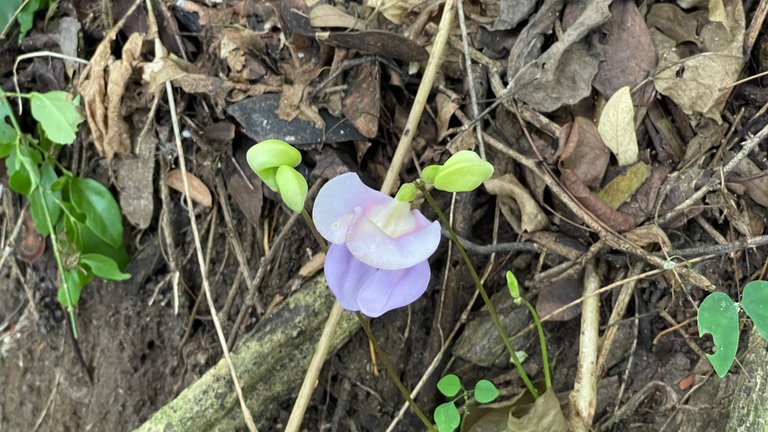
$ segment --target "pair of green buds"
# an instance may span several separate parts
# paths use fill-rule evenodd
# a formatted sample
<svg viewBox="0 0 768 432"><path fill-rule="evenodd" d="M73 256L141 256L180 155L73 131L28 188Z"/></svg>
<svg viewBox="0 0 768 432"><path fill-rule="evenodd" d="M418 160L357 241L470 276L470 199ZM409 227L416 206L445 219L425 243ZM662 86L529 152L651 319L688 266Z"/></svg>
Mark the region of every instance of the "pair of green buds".
<svg viewBox="0 0 768 432"><path fill-rule="evenodd" d="M252 146L245 156L250 167L269 188L278 193L289 208L296 212L302 212L308 189L306 179L294 168L301 163L301 153L291 145L279 139L269 139ZM436 189L448 192L467 192L473 190L493 175L494 169L491 164L483 160L475 152L463 150L454 154L442 165L429 165L422 172L421 178L425 183L434 184ZM412 184L406 184L397 195L398 200L411 202L415 196L416 190Z"/></svg>

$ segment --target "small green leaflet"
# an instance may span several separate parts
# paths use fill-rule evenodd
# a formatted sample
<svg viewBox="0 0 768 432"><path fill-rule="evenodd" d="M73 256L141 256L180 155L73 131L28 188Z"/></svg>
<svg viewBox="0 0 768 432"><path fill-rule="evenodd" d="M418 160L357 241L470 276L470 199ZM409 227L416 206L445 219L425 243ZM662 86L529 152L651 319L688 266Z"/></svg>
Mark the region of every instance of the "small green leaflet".
<svg viewBox="0 0 768 432"><path fill-rule="evenodd" d="M16 145L6 161L6 165L9 178L9 185L11 189L23 195L28 197L40 183L41 174L38 166L42 158L40 153L26 145Z"/></svg>
<svg viewBox="0 0 768 432"><path fill-rule="evenodd" d="M478 381L475 386L475 399L480 403L489 403L496 399L499 395L499 391L492 382L488 380L483 379Z"/></svg>
<svg viewBox="0 0 768 432"><path fill-rule="evenodd" d="M83 121L83 117L80 113L78 106L72 99L72 97L69 93L62 91L50 91L52 92L42 93L33 92L29 94L31 102L31 109L33 117L38 121L44 130L48 138L55 143L66 145L74 142L78 125Z"/></svg>
<svg viewBox="0 0 768 432"><path fill-rule="evenodd" d="M99 237L112 247L117 248L121 246L123 241L123 230L121 214L117 203L109 190L99 182L88 178L72 178L69 183L70 199L78 211L85 214L85 225L89 228Z"/></svg>
<svg viewBox="0 0 768 432"><path fill-rule="evenodd" d="M738 346L739 336L739 320L738 316L739 306L727 294L720 292L715 292L706 297L700 305L697 318L700 337L708 334L712 335L715 347L715 353L706 355L716 371L721 378L725 376L730 368L735 358Z"/></svg>
<svg viewBox="0 0 768 432"><path fill-rule="evenodd" d="M518 282L513 272L507 270L506 274L506 278L507 284L510 294L513 299L516 299L520 297L519 287Z"/></svg>
<svg viewBox="0 0 768 432"><path fill-rule="evenodd" d="M744 287L741 303L742 308L752 320L755 326L764 339L768 340L768 281L751 281Z"/></svg>
<svg viewBox="0 0 768 432"><path fill-rule="evenodd" d="M112 259L102 255L96 254L84 254L79 257L79 263L88 267L95 275L107 280L118 281L129 279L131 276L130 274L122 273L118 267L117 263Z"/></svg>
<svg viewBox="0 0 768 432"><path fill-rule="evenodd" d="M448 374L443 377L438 381L437 386L438 390L446 397L452 397L456 396L461 389L461 385L460 380L456 375L452 374Z"/></svg>
<svg viewBox="0 0 768 432"><path fill-rule="evenodd" d="M440 405L435 409L434 418L439 432L452 432L461 424L461 418L459 413L453 402L448 402Z"/></svg>

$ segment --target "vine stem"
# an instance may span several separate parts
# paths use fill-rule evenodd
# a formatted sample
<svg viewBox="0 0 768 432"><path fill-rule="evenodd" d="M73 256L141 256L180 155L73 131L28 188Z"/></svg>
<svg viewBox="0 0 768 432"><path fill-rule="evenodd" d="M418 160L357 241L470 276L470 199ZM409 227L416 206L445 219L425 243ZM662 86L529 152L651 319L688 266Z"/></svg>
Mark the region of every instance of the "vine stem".
<svg viewBox="0 0 768 432"><path fill-rule="evenodd" d="M509 353L510 357L527 389L535 398L539 398L539 393L531 381L518 358L509 338L503 328L500 321L498 314L489 297L466 251L459 241L457 235L449 223L446 217L431 195L426 189L421 181L416 181L415 185L423 195L431 207L436 212L441 223L449 233L453 242L456 246L465 263L476 286L490 314L491 318Z"/></svg>
<svg viewBox="0 0 768 432"><path fill-rule="evenodd" d="M373 333L367 318L361 312L356 312L355 314L363 329L373 346L388 376L393 382L400 392L410 405L416 415L430 432L436 431L430 420L426 416L411 397L409 392L401 382L387 356L380 348L374 337Z"/></svg>
<svg viewBox="0 0 768 432"><path fill-rule="evenodd" d="M547 391L552 388L551 372L548 357L548 352L546 343L546 339L541 321L539 316L532 304L522 297L520 297L515 301L521 303L527 307L532 316L538 333L541 349L545 383Z"/></svg>

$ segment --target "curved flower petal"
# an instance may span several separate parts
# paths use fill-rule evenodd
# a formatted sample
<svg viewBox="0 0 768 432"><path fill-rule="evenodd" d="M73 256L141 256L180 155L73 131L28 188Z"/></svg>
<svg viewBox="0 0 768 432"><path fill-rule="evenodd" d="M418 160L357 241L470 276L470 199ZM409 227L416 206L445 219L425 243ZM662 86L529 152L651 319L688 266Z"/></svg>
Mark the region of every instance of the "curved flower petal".
<svg viewBox="0 0 768 432"><path fill-rule="evenodd" d="M364 215L371 208L388 204L393 198L366 186L355 173L345 173L330 180L319 192L314 204L312 218L320 234L327 240L335 244L344 243L349 226L354 216L355 208L361 208Z"/></svg>
<svg viewBox="0 0 768 432"><path fill-rule="evenodd" d="M359 291L357 302L362 313L370 317L377 317L388 311L405 306L415 301L424 294L428 286L430 278L430 268L426 259L412 267L400 270L378 270L365 284Z"/></svg>
<svg viewBox="0 0 768 432"><path fill-rule="evenodd" d="M377 269L366 265L353 257L345 245L341 244L333 244L328 250L325 261L325 275L329 287L343 308L352 311L356 311L360 310L358 303L359 292L377 271Z"/></svg>
<svg viewBox="0 0 768 432"><path fill-rule="evenodd" d="M388 235L368 218L363 215L361 209L355 209L355 217L349 226L346 241L347 246L354 257L366 264L380 269L391 270L405 269L425 260L436 250L440 240L440 227L438 221L430 222L417 210L412 210L411 214L415 220L415 228L410 232L394 238Z"/></svg>

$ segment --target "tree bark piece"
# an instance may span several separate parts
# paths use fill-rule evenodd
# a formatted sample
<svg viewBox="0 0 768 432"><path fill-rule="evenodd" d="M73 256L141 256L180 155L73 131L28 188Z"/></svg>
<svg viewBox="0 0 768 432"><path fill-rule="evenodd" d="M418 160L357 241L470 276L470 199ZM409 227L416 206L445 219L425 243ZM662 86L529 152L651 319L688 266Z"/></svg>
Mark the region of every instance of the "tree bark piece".
<svg viewBox="0 0 768 432"><path fill-rule="evenodd" d="M334 299L323 277L316 277L310 281L272 314L264 318L251 333L236 349L232 356L250 409L260 428L273 431L274 425L264 423L274 411L275 405L294 395L300 384L314 347ZM242 415L237 408L237 401L226 363L222 360L172 401L159 410L135 431L147 432L160 431L166 432L179 431L191 432L217 430L234 430L244 425ZM344 313L331 347L332 353L347 342L359 325L352 315Z"/></svg>

